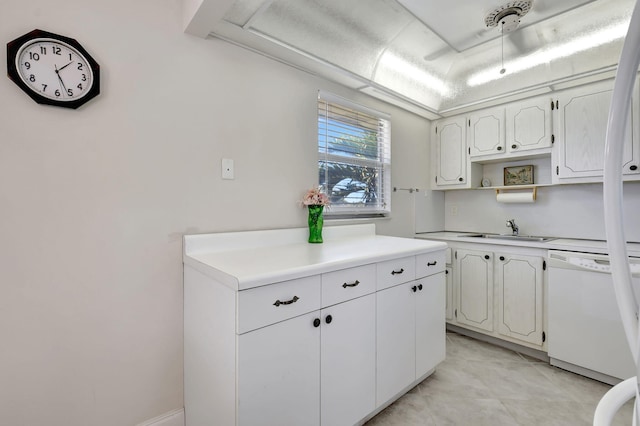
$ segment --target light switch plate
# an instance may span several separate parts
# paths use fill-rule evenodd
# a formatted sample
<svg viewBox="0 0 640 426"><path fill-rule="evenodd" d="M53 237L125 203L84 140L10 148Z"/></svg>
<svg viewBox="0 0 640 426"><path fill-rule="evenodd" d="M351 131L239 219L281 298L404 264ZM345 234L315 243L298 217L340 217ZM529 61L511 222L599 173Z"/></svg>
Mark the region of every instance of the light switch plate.
<svg viewBox="0 0 640 426"><path fill-rule="evenodd" d="M222 162L222 179L227 179L231 180L234 179L234 161L231 159L224 159L223 157Z"/></svg>

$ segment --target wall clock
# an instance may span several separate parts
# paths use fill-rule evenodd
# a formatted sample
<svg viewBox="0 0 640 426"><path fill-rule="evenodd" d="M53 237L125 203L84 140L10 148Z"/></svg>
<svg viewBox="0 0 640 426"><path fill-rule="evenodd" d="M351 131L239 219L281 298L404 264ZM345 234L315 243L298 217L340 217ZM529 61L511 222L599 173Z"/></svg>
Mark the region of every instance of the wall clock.
<svg viewBox="0 0 640 426"><path fill-rule="evenodd" d="M9 78L34 100L38 103L76 109L96 96L100 93L100 68L98 64L81 45L75 39L36 29L12 41L7 44L7 66Z"/></svg>

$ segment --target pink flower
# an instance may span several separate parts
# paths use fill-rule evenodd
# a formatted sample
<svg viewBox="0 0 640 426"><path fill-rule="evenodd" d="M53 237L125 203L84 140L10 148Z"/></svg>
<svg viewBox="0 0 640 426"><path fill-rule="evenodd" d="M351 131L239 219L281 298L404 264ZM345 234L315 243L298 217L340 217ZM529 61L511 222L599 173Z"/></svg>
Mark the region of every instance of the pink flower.
<svg viewBox="0 0 640 426"><path fill-rule="evenodd" d="M321 192L321 188L313 188L308 190L303 199L302 204L306 206L311 205L320 205L327 206L330 202L329 197L325 193Z"/></svg>

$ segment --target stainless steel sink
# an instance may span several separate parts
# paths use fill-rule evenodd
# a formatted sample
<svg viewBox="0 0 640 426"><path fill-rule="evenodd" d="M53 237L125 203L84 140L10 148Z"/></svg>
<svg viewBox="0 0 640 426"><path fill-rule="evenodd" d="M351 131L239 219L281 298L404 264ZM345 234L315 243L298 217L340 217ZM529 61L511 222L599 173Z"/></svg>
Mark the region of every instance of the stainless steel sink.
<svg viewBox="0 0 640 426"><path fill-rule="evenodd" d="M549 237L534 236L524 235L500 234L462 234L457 237L474 238L479 238L498 239L518 241L526 241L541 242L553 240L555 238Z"/></svg>

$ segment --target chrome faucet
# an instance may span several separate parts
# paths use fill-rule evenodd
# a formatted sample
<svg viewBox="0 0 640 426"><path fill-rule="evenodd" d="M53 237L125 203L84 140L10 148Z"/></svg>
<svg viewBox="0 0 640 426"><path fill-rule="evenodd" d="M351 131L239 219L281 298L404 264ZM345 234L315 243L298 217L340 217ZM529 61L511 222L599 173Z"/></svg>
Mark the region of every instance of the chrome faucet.
<svg viewBox="0 0 640 426"><path fill-rule="evenodd" d="M519 229L515 222L515 219L511 219L506 221L506 227L511 227L512 231L512 235L517 236L518 236L519 232Z"/></svg>

